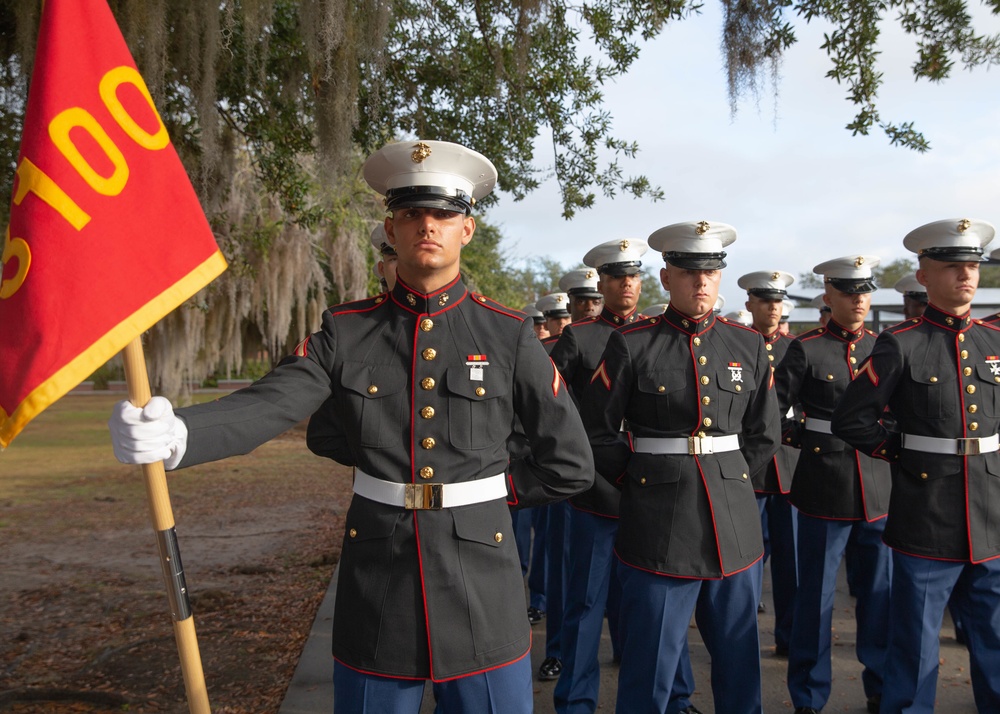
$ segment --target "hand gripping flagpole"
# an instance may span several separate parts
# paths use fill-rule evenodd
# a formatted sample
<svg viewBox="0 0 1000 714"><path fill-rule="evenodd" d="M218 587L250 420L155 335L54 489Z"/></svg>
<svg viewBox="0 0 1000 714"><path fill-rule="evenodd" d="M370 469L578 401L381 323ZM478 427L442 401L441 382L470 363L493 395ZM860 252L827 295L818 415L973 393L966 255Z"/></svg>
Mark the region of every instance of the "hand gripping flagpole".
<svg viewBox="0 0 1000 714"><path fill-rule="evenodd" d="M175 639L177 644L186 694L191 714L209 714L210 708L195 629L176 537L175 523L169 498L164 467L162 461L142 465L151 517L156 534L160 560L173 619ZM129 398L134 407L143 408L152 398L140 336L136 337L124 348L123 355Z"/></svg>

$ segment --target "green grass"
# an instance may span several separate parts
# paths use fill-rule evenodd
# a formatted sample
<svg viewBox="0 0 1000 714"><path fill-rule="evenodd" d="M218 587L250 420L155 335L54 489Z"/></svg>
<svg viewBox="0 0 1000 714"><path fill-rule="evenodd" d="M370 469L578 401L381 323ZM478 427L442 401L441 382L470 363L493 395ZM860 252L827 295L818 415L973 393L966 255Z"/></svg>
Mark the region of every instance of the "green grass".
<svg viewBox="0 0 1000 714"><path fill-rule="evenodd" d="M0 499L12 506L64 498L114 498L127 495L119 492L123 487L129 494L135 485L142 489L141 479L135 479L139 467L121 464L114 457L107 423L114 404L125 397L120 393L66 395L33 420L0 455ZM211 399L215 395L198 395L201 400Z"/></svg>

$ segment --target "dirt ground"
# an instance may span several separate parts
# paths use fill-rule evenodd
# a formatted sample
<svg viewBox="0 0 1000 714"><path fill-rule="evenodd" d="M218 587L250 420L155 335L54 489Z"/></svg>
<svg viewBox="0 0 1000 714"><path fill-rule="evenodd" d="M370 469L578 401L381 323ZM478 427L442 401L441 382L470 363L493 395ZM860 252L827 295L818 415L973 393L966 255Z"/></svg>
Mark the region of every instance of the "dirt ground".
<svg viewBox="0 0 1000 714"><path fill-rule="evenodd" d="M138 467L121 467L112 461L78 484L66 483L58 500L0 500L0 711L57 714L68 712L188 712L169 609ZM179 546L191 600L212 712L275 712L279 707L319 603L329 583L339 551L350 486L349 470L308 454L301 426L249 455L182 471L168 478Z"/></svg>

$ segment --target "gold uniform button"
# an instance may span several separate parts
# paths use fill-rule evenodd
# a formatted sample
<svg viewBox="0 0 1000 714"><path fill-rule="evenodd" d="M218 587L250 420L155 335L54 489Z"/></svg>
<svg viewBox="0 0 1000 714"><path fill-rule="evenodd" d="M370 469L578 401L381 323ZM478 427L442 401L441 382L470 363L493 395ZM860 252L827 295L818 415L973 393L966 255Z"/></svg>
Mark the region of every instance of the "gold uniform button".
<svg viewBox="0 0 1000 714"><path fill-rule="evenodd" d="M377 304L382 304L380 303L384 301L384 297L382 296L378 296L380 297L376 297L374 302Z"/></svg>
<svg viewBox="0 0 1000 714"><path fill-rule="evenodd" d="M645 485L646 481L646 479L645 477L641 477L640 480L640 484Z"/></svg>
<svg viewBox="0 0 1000 714"><path fill-rule="evenodd" d="M475 390L475 394L478 396L482 397L486 394L486 390L482 387L477 387Z"/></svg>
<svg viewBox="0 0 1000 714"><path fill-rule="evenodd" d="M367 388L367 392L370 394L374 394L378 392L378 388L376 385L372 384Z"/></svg>
<svg viewBox="0 0 1000 714"><path fill-rule="evenodd" d="M698 358L698 363L701 365L705 365L708 361L707 357L703 356L702 356Z"/></svg>
<svg viewBox="0 0 1000 714"><path fill-rule="evenodd" d="M432 348L427 348L422 351L422 356L424 360L429 361L434 360L437 355L436 350Z"/></svg>
<svg viewBox="0 0 1000 714"><path fill-rule="evenodd" d="M851 351L855 351L856 349L856 344L852 343L850 345L850 349Z"/></svg>
<svg viewBox="0 0 1000 714"><path fill-rule="evenodd" d="M350 538L355 538L357 535L357 530L353 528L349 529L349 534Z"/></svg>
<svg viewBox="0 0 1000 714"><path fill-rule="evenodd" d="M786 443L791 443L792 440L791 437L786 437Z"/></svg>
<svg viewBox="0 0 1000 714"><path fill-rule="evenodd" d="M428 479L433 478L434 474L434 469L428 466L420 469L419 473L420 477L424 479Z"/></svg>
<svg viewBox="0 0 1000 714"><path fill-rule="evenodd" d="M710 417L705 417L703 420L703 424L705 427L709 427L712 425L712 421Z"/></svg>
<svg viewBox="0 0 1000 714"><path fill-rule="evenodd" d="M708 396L704 396L701 401L702 401L702 404L708 406L711 402L711 398Z"/></svg>
<svg viewBox="0 0 1000 714"><path fill-rule="evenodd" d="M703 438L707 436L706 432L704 431L698 431L697 436L701 438Z"/></svg>
<svg viewBox="0 0 1000 714"><path fill-rule="evenodd" d="M686 328L690 326L690 325L689 321L685 319L686 320L682 320L682 326Z"/></svg>
<svg viewBox="0 0 1000 714"><path fill-rule="evenodd" d="M765 345L765 349L768 351L772 351L773 347L772 344L768 343Z"/></svg>
<svg viewBox="0 0 1000 714"><path fill-rule="evenodd" d="M883 450L880 450L880 454L884 456L887 453L885 449L881 449Z"/></svg>
<svg viewBox="0 0 1000 714"><path fill-rule="evenodd" d="M738 384L734 386L735 391L737 392L741 392L742 388L741 385Z"/></svg>
<svg viewBox="0 0 1000 714"><path fill-rule="evenodd" d="M974 431L978 430L978 423L976 422L971 422L968 426L968 427L970 431Z"/></svg>
<svg viewBox="0 0 1000 714"><path fill-rule="evenodd" d="M960 342L964 342L965 340L965 334L963 333L959 333L958 338L958 339Z"/></svg>
<svg viewBox="0 0 1000 714"><path fill-rule="evenodd" d="M699 337L695 337L694 339L693 337L693 344L696 346L700 346L701 342L702 342L700 338Z"/></svg>
<svg viewBox="0 0 1000 714"><path fill-rule="evenodd" d="M938 380L939 379L935 376L931 376L929 380L932 383L936 383Z"/></svg>
<svg viewBox="0 0 1000 714"><path fill-rule="evenodd" d="M660 385L657 387L657 391L660 393L661 393L665 392L665 387L664 385Z"/></svg>
<svg viewBox="0 0 1000 714"><path fill-rule="evenodd" d="M834 379L834 375L828 373L827 378L830 382L831 381Z"/></svg>
<svg viewBox="0 0 1000 714"><path fill-rule="evenodd" d="M421 409L420 413L422 418L426 419L430 419L435 415L435 411L432 407L428 406Z"/></svg>
<svg viewBox="0 0 1000 714"><path fill-rule="evenodd" d="M436 446L436 442L434 438L427 437L421 441L421 446L426 450L432 449Z"/></svg>
<svg viewBox="0 0 1000 714"><path fill-rule="evenodd" d="M503 539L503 535L501 532L497 532L494 537L494 538L497 543L501 543Z"/></svg>
<svg viewBox="0 0 1000 714"><path fill-rule="evenodd" d="M434 323L430 318L426 318L421 321L419 326L422 331L427 332L431 331L434 327Z"/></svg>
<svg viewBox="0 0 1000 714"><path fill-rule="evenodd" d="M773 362L774 360L774 355L770 354L766 356L768 357L768 359Z"/></svg>
<svg viewBox="0 0 1000 714"><path fill-rule="evenodd" d="M967 409L969 413L976 413L978 409L977 405L973 404L970 404Z"/></svg>
<svg viewBox="0 0 1000 714"><path fill-rule="evenodd" d="M819 448L818 446L813 448L814 453L820 453L820 446Z"/></svg>
<svg viewBox="0 0 1000 714"><path fill-rule="evenodd" d="M971 394L975 393L976 389L976 385L971 384L966 387L966 389L967 393Z"/></svg>
<svg viewBox="0 0 1000 714"><path fill-rule="evenodd" d="M857 362L856 357L852 356L849 359L849 360L851 364L855 364Z"/></svg>
<svg viewBox="0 0 1000 714"><path fill-rule="evenodd" d="M967 359L969 354L968 351L963 349L960 354L962 359Z"/></svg>
<svg viewBox="0 0 1000 714"><path fill-rule="evenodd" d="M703 385L707 385L711 382L708 376L702 376L700 379L701 384Z"/></svg>
<svg viewBox="0 0 1000 714"><path fill-rule="evenodd" d="M928 478L928 474L926 472L922 472L920 475L921 480L922 479L926 479Z"/></svg>
<svg viewBox="0 0 1000 714"><path fill-rule="evenodd" d="M973 370L969 367L963 368L963 372L964 376L971 376Z"/></svg>
<svg viewBox="0 0 1000 714"><path fill-rule="evenodd" d="M425 390L430 390L434 388L436 384L435 380L429 377L421 380L421 388Z"/></svg>
<svg viewBox="0 0 1000 714"><path fill-rule="evenodd" d="M748 474L744 473L743 472L742 477L743 479L747 479L748 478Z"/></svg>

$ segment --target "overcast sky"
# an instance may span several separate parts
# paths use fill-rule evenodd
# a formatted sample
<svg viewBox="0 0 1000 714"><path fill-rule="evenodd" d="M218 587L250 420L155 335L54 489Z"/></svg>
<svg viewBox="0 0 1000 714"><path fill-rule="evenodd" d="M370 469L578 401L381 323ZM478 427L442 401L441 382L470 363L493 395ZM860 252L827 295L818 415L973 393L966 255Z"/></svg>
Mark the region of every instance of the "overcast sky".
<svg viewBox="0 0 1000 714"><path fill-rule="evenodd" d="M880 47L884 80L878 105L885 121L913 121L932 145L925 155L891 145L878 127L867 137L853 136L843 127L853 119L856 107L844 98L848 89L824 77L831 64L821 49L823 27L797 25L798 42L783 61L776 105L770 86L765 88L758 107L751 98L743 101L735 118L731 117L720 44L721 24L716 3L708 3L701 15L674 24L646 47L628 75L605 90L617 137L639 142L641 155L622 162L625 175L643 174L666 191L664 202L599 198L596 207L579 213L573 221L562 220L557 185L551 180L518 204L505 195L488 216L505 234L504 247L519 256L547 256L573 268L591 246L610 239L647 236L659 227L681 221L715 220L735 226L739 239L730 246L720 293L727 297L727 311L741 307L746 294L735 285L740 274L761 269L784 269L797 277L822 261L856 252L878 255L886 262L910 255L900 243L907 231L929 221L955 217L982 219L1000 225L1000 70L957 70L944 84L916 83L912 77L913 43L892 27L884 31ZM999 32L1000 22L980 11L980 31ZM649 255L648 265L662 266L659 255Z"/></svg>

